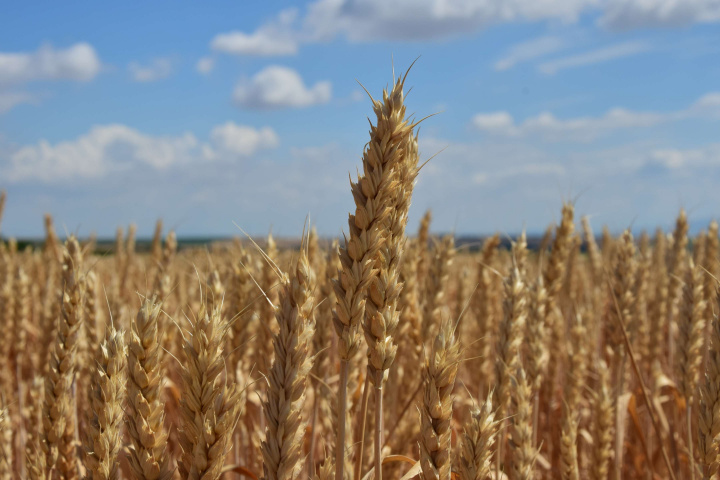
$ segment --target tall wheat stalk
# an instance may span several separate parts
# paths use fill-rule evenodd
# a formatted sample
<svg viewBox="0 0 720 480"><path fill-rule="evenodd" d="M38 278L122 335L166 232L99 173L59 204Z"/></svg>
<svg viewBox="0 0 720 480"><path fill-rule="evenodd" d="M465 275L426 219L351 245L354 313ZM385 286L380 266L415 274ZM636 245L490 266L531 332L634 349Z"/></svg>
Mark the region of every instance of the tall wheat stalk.
<svg viewBox="0 0 720 480"><path fill-rule="evenodd" d="M384 91L382 102L371 98L376 116L376 125L371 125L370 140L363 154L363 172L356 182L351 182L351 188L355 202L355 213L350 215L348 221L349 231L344 244L340 249L341 268L334 286L337 300L333 321L338 340L338 350L340 357L340 381L338 387L338 429L336 437L336 480L343 480L345 447L345 412L347 408L347 388L349 361L359 346L359 328L364 319L367 291L377 274L376 259L384 240L395 192L398 182L395 172L404 159L401 150L412 127L405 119L405 109L403 101L403 90L405 77L398 79L390 92Z"/></svg>

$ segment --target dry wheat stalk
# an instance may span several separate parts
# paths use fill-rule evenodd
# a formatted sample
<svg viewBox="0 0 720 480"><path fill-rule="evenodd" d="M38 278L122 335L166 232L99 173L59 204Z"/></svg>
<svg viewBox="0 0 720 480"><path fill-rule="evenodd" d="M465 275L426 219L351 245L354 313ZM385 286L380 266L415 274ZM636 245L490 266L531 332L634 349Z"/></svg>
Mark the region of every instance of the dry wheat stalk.
<svg viewBox="0 0 720 480"><path fill-rule="evenodd" d="M13 463L12 434L13 432L11 424L10 412L6 405L6 401L3 394L0 394L0 480L11 480L13 476ZM0 195L0 208L5 198Z"/></svg>
<svg viewBox="0 0 720 480"><path fill-rule="evenodd" d="M450 310L447 304L447 295L449 284L449 272L455 255L454 240L453 236L447 235L441 241L436 243L433 250L430 268L426 281L425 298L421 336L425 339L433 338L437 329L444 320L450 316Z"/></svg>
<svg viewBox="0 0 720 480"><path fill-rule="evenodd" d="M428 209L421 219L417 235L418 256L417 261L417 281L420 286L424 285L430 265L429 247L430 229L432 218L432 212Z"/></svg>
<svg viewBox="0 0 720 480"><path fill-rule="evenodd" d="M377 274L369 287L363 328L368 349L368 376L375 389L375 476L378 480L382 479L381 454L383 427L383 386L387 378L387 372L393 363L397 352L396 335L400 314L397 308L398 300L402 287L400 281L400 268L406 240L405 233L413 189L418 172L418 146L417 137L412 135L412 129L407 129L404 145L400 146L397 153L402 159L396 173L397 177L395 196L388 220L383 230L384 242L378 253Z"/></svg>
<svg viewBox="0 0 720 480"><path fill-rule="evenodd" d="M164 377L158 331L158 317L162 306L154 298L145 300L131 324L128 344L127 429L131 442L129 450L129 464L136 478L143 480L168 480L173 476L166 451L167 434L164 428L164 405L160 396Z"/></svg>
<svg viewBox="0 0 720 480"><path fill-rule="evenodd" d="M158 219L156 223L151 246L151 257L154 263L160 262L162 255L162 237L163 223L162 219Z"/></svg>
<svg viewBox="0 0 720 480"><path fill-rule="evenodd" d="M529 480L533 479L534 466L538 451L533 445L532 432L532 407L531 400L533 392L525 373L524 369L520 367L513 378L515 385L512 398L512 410L510 437L510 445L512 449L511 480Z"/></svg>
<svg viewBox="0 0 720 480"><path fill-rule="evenodd" d="M601 283L604 275L603 268L603 261L602 256L597 244L594 234L590 225L588 216L584 216L582 219L582 224L587 250L591 275L595 283Z"/></svg>
<svg viewBox="0 0 720 480"><path fill-rule="evenodd" d="M209 314L202 303L200 309L191 325L191 332L183 346L186 361L182 366L183 394L181 399L182 423L181 439L182 455L178 462L178 469L183 479L197 480L201 479L218 480L227 454L229 453L232 434L237 423L240 390L233 384L228 386L227 379L222 377L225 367L223 352L225 337L229 328L228 322L222 318L218 307Z"/></svg>
<svg viewBox="0 0 720 480"><path fill-rule="evenodd" d="M679 214L676 221L676 226L672 236L672 243L670 247L668 266L668 272L669 282L666 300L667 305L666 309L668 317L667 323L668 333L667 337L669 357L669 364L674 364L675 348L674 340L675 336L676 322L679 312L683 291L683 281L686 275L687 265L687 249L688 239L687 235L689 227L686 213L683 208Z"/></svg>
<svg viewBox="0 0 720 480"><path fill-rule="evenodd" d="M165 246L162 251L162 255L159 262L158 261L156 276L153 284L153 290L161 301L165 301L169 295L171 290L171 282L169 274L169 269L173 259L175 257L177 250L177 241L174 231L170 231L167 236L165 242Z"/></svg>
<svg viewBox="0 0 720 480"><path fill-rule="evenodd" d="M386 372L393 363L397 350L394 336L399 320L399 312L397 308L398 299L403 285L399 282L401 261L405 244L405 229L413 190L418 171L418 150L417 137L412 136L412 131L408 129L404 133L406 137L403 145L399 146L396 154L401 157L401 164L397 168L397 180L393 205L386 225L383 231L384 241L379 253L378 274L373 280L368 290L368 299L363 327L368 348L368 376L376 388L381 388L386 376Z"/></svg>
<svg viewBox="0 0 720 480"><path fill-rule="evenodd" d="M608 339L611 345L622 345L623 339L623 325L627 330L633 322L633 308L635 301L633 286L635 282L637 267L635 256L636 251L632 235L628 229L623 234L617 248L617 261L612 284L613 297L617 303L617 308L611 308L609 313L611 317L607 323L608 333ZM614 382L618 386L617 395L621 395L625 387L626 373L625 369L626 357L625 349L619 347L615 353L612 369L615 376Z"/></svg>
<svg viewBox="0 0 720 480"><path fill-rule="evenodd" d="M543 284L542 276L538 276L538 278L532 285L529 290L528 301L529 299L527 326L526 330L527 360L527 367L528 377L532 379L533 387L536 391L540 388L547 364L548 356L548 350L546 342L547 338L547 331L545 327L547 294Z"/></svg>
<svg viewBox="0 0 720 480"><path fill-rule="evenodd" d="M650 326L649 353L649 363L658 362L664 359L667 343L666 337L668 330L668 304L667 299L669 288L669 279L667 270L666 259L667 252L666 247L666 238L662 230L658 229L655 236L655 245L653 249L653 276L655 280L649 314Z"/></svg>
<svg viewBox="0 0 720 480"><path fill-rule="evenodd" d="M32 384L29 390L29 400L27 420L27 428L28 436L25 447L25 454L27 462L27 475L30 480L44 480L46 477L47 466L46 465L46 457L42 450L41 444L42 438L41 434L42 430L42 409L44 381L41 377L37 376L32 379Z"/></svg>
<svg viewBox="0 0 720 480"><path fill-rule="evenodd" d="M563 411L561 440L560 444L561 456L561 476L563 480L579 480L580 476L577 452L577 441L578 421L576 417L576 413L566 404Z"/></svg>
<svg viewBox="0 0 720 480"><path fill-rule="evenodd" d="M424 480L450 480L451 468L451 429L453 396L452 394L460 358L460 348L455 337L455 327L449 319L445 319L440 326L439 332L436 336L429 355L426 359L423 373L425 381L423 403L420 409L421 424L420 445L420 459L422 470L422 476Z"/></svg>
<svg viewBox="0 0 720 480"><path fill-rule="evenodd" d="M700 409L698 419L698 452L700 463L703 468L704 478L710 478L714 476L720 466L719 460L720 428L720 321L716 314L711 324L711 341L705 375L705 383L701 387L699 392L700 400Z"/></svg>
<svg viewBox="0 0 720 480"><path fill-rule="evenodd" d="M600 361L597 370L599 377L598 387L593 396L592 407L593 412L592 438L593 436L592 461L589 473L592 480L607 480L609 472L609 463L613 456L614 422L614 403L611 390L609 370L604 361Z"/></svg>
<svg viewBox="0 0 720 480"><path fill-rule="evenodd" d="M497 274L494 270L494 264L496 260L500 243L500 236L496 234L484 240L481 250L477 276L478 288L471 305L477 324L476 337L480 339L481 371L483 375L487 380L486 384L494 384L494 359L497 325L501 321L500 314L495 307L496 303L495 299L502 294L497 289Z"/></svg>
<svg viewBox="0 0 720 480"><path fill-rule="evenodd" d="M686 274L682 307L678 320L678 328L679 332L676 362L676 370L677 386L680 393L686 400L688 407L692 404L693 399L698 384L703 353L705 324L705 302L703 292L703 270L691 262Z"/></svg>
<svg viewBox="0 0 720 480"><path fill-rule="evenodd" d="M514 260L509 276L505 279L504 286L505 290L504 315L498 334L496 361L496 371L497 385L495 403L498 407L498 415L503 418L510 403L512 384L511 380L512 372L516 371L520 361L520 349L523 340L527 315L527 289ZM521 248L521 244L514 244L513 251Z"/></svg>
<svg viewBox="0 0 720 480"><path fill-rule="evenodd" d="M705 269L707 270L708 274L704 276L704 291L707 311L706 318L710 318L717 310L718 305L717 300L717 279L719 275L720 259L720 246L719 227L717 222L713 220L708 227L705 256L702 262Z"/></svg>
<svg viewBox="0 0 720 480"><path fill-rule="evenodd" d="M57 335L45 382L45 400L43 410L43 424L44 438L42 444L48 459L48 467L65 480L79 478L75 440L75 405L73 391L73 381L77 366L77 350L82 330L83 312L83 279L81 275L82 261L82 253L78 242L73 236L67 240L63 255L63 291Z"/></svg>
<svg viewBox="0 0 720 480"><path fill-rule="evenodd" d="M115 480L120 478L118 457L122 444L122 434L123 406L125 394L126 370L127 363L126 356L126 346L123 332L115 330L111 325L107 330L105 339L99 350L92 388L92 404L93 416L89 424L89 437L86 443L86 467L92 480Z"/></svg>
<svg viewBox="0 0 720 480"><path fill-rule="evenodd" d="M58 262L58 263L62 261L62 255L58 238L53 225L53 217L49 214L45 214L44 219L44 225L46 234L45 237L45 241L43 249L48 256Z"/></svg>
<svg viewBox="0 0 720 480"><path fill-rule="evenodd" d="M301 445L304 432L302 413L307 377L312 367L313 359L311 351L314 328L314 302L312 286L316 282L305 251L301 251L295 272L290 281L284 280L280 294L280 304L276 316L280 331L272 337L275 355L268 377L269 384L267 398L263 404L263 411L267 424L264 441L261 446L263 461L264 480L296 480L301 472L300 460L302 453Z"/></svg>
<svg viewBox="0 0 720 480"><path fill-rule="evenodd" d="M561 354L565 331L563 318L558 298L563 286L564 273L566 268L571 247L571 240L574 230L574 208L572 204L567 203L563 205L560 225L557 227L547 266L544 272L544 285L547 290L546 323L549 334L549 353L547 370L548 374L548 383L551 394L554 389L558 366L561 361Z"/></svg>
<svg viewBox="0 0 720 480"><path fill-rule="evenodd" d="M348 362L359 346L359 327L364 318L366 292L376 274L376 258L384 239L383 229L389 217L397 181L394 171L404 159L399 151L411 127L405 119L405 107L403 103L404 78L397 80L390 92L383 91L383 102L371 99L377 120L375 125L371 124L370 141L363 152L363 174L359 176L357 182L350 182L356 208L355 213L348 216L349 235L340 251L340 260L342 268L334 285L337 302L333 320L334 327L339 339L338 346L341 362L341 372L339 388L339 404L340 411L336 441L336 480L343 480L345 445L345 416L341 413L347 410L347 394Z"/></svg>
<svg viewBox="0 0 720 480"><path fill-rule="evenodd" d="M214 311L216 307L221 310L222 314L225 291L224 286L220 278L220 274L216 268L208 276L206 283L206 297L207 307L209 311Z"/></svg>
<svg viewBox="0 0 720 480"><path fill-rule="evenodd" d="M470 413L471 417L464 428L460 449L459 457L457 461L459 469L458 473L461 480L484 480L490 475L492 451L500 424L496 419L496 413L493 408L491 393L480 407L474 405Z"/></svg>

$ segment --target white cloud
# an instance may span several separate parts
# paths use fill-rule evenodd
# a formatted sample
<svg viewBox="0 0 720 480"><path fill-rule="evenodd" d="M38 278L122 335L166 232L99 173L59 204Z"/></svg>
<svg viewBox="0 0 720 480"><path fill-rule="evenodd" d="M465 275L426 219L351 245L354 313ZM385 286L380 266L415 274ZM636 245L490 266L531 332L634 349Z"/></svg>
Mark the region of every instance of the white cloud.
<svg viewBox="0 0 720 480"><path fill-rule="evenodd" d="M30 53L0 53L0 85L7 85L20 84L32 81L45 80L59 80L88 81L93 79L100 71L101 63L93 47L86 43L77 43L65 49L56 49L50 45L41 46L37 51Z"/></svg>
<svg viewBox="0 0 720 480"><path fill-rule="evenodd" d="M26 92L4 92L0 91L0 114L4 114L16 106L25 103L33 103L37 102L37 96L31 94Z"/></svg>
<svg viewBox="0 0 720 480"><path fill-rule="evenodd" d="M716 0L609 0L603 15L600 20L600 24L609 28L621 30L648 27L674 27L688 25L695 23L708 23L720 21L720 1Z"/></svg>
<svg viewBox="0 0 720 480"><path fill-rule="evenodd" d="M654 126L668 118L659 114L640 112L635 112L620 108L615 108L598 117L580 117L568 119L559 119L549 112L544 112L536 116L528 118L519 124L515 123L511 115L506 112L496 112L488 114L479 114L473 117L472 124L477 129L492 134L506 136L520 136L537 135L547 140L585 141L592 140L613 130Z"/></svg>
<svg viewBox="0 0 720 480"><path fill-rule="evenodd" d="M271 109L291 107L297 108L326 103L331 99L331 82L324 81L318 82L311 87L305 86L301 77L295 70L281 66L268 66L250 79L241 80L234 89L233 100L242 107L256 109Z"/></svg>
<svg viewBox="0 0 720 480"><path fill-rule="evenodd" d="M690 116L707 116L715 118L720 118L720 92L712 92L703 96L687 109L686 114Z"/></svg>
<svg viewBox="0 0 720 480"><path fill-rule="evenodd" d="M211 43L211 48L220 52L237 55L268 56L294 55L298 50L298 41L292 29L292 24L297 16L297 9L288 9L281 12L276 19L262 26L250 34L238 31L219 34L214 37Z"/></svg>
<svg viewBox="0 0 720 480"><path fill-rule="evenodd" d="M720 168L720 144L711 144L699 148L689 149L658 149L651 152L645 165L645 171L654 168L660 168L666 171L670 171L675 173L683 169L704 169L710 167Z"/></svg>
<svg viewBox="0 0 720 480"><path fill-rule="evenodd" d="M650 46L643 42L626 42L570 56L552 60L543 63L539 66L539 70L543 73L551 75L565 69L597 64L646 52L650 50Z"/></svg>
<svg viewBox="0 0 720 480"><path fill-rule="evenodd" d="M275 147L278 143L277 134L268 127L257 129L228 122L213 129L208 143L200 142L191 132L175 136L157 136L147 135L125 125L116 124L93 127L90 131L74 140L51 144L43 139L35 145L24 146L9 154L7 165L0 173L12 182L35 180L46 183L55 183L77 178L84 179L100 178L117 171L146 168L156 170L166 170L172 166L205 161L232 161L240 157L247 157L261 150Z"/></svg>
<svg viewBox="0 0 720 480"><path fill-rule="evenodd" d="M279 144L279 140L278 136L273 129L266 127L260 129L256 129L252 127L237 125L232 122L229 122L215 127L211 132L210 137L213 143L217 148L230 153L242 156L248 156L259 150L263 149L274 148Z"/></svg>
<svg viewBox="0 0 720 480"><path fill-rule="evenodd" d="M382 0L319 0L309 6L303 25L305 33L315 40L328 40L338 35L345 35L350 41L371 42L382 40L414 40L423 41L433 38L451 37L459 34L473 32L489 25L508 22L554 20L569 22L575 21L582 12L599 4L598 0L540 0L536 1L510 0L404 0L389 2Z"/></svg>
<svg viewBox="0 0 720 480"><path fill-rule="evenodd" d="M542 57L557 51L564 47L564 43L560 38L551 36L545 36L515 45L509 49L504 57L496 62L494 66L495 70L499 71L503 71L511 68L518 64Z"/></svg>
<svg viewBox="0 0 720 480"><path fill-rule="evenodd" d="M566 171L564 167L556 163L530 163L499 170L491 173L483 172L478 172L474 174L473 181L477 184L481 185L511 179L517 180L518 177L530 177L534 178L546 176L558 178L566 175Z"/></svg>
<svg viewBox="0 0 720 480"><path fill-rule="evenodd" d="M298 15L297 9L284 10L274 19L260 26L252 33L236 31L216 35L210 46L215 50L233 54L267 56L296 54L300 45L306 43L329 42L341 35L352 42L367 43L382 41L426 41L472 34L488 26L506 23L535 22L552 22L575 23L581 16L598 12L602 15L599 22L608 28L626 29L650 26L671 26L720 21L720 0L445 0L400 0L389 2L385 0L316 0L307 6L303 15ZM558 47L546 38L536 45L528 45L500 60L495 69L504 70L520 62L552 53Z"/></svg>
<svg viewBox="0 0 720 480"><path fill-rule="evenodd" d="M144 65L134 62L129 64L128 68L134 81L139 82L154 82L169 77L173 71L173 62L168 58L156 58L148 65Z"/></svg>
<svg viewBox="0 0 720 480"><path fill-rule="evenodd" d="M214 69L215 63L214 58L210 57L204 57L199 59L196 65L196 70L200 73L206 75L210 73Z"/></svg>
<svg viewBox="0 0 720 480"><path fill-rule="evenodd" d="M613 131L635 128L650 127L665 122L676 121L688 118L720 118L720 93L713 92L705 95L684 109L663 113L634 111L618 107L609 110L603 115L596 117L579 117L567 119L560 119L546 111L517 124L510 113L504 111L477 114L472 118L471 123L475 129L489 134L514 137L536 135L547 140L588 141Z"/></svg>

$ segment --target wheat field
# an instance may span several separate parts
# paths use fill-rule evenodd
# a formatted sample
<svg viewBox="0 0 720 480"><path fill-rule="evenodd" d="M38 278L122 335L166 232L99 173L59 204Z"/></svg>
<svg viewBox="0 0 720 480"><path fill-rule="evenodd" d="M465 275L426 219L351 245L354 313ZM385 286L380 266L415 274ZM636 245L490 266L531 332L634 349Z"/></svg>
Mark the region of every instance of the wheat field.
<svg viewBox="0 0 720 480"><path fill-rule="evenodd" d="M613 236L606 230L598 243L587 218L576 218L573 203L562 204L559 223L549 226L538 247L530 249L523 233L507 249L500 234L488 238L477 248L456 247L452 236L433 237L429 211L416 228L406 225L413 192L422 165L418 152L418 120L405 116L403 76L371 103L374 114L359 173L350 186L355 205L342 240L322 239L309 227L298 248L279 248L271 236L257 243L248 237L200 248L178 248L177 239L158 222L150 252L136 252L135 227L119 231L111 253L101 253L92 239L58 238L51 217L45 217L46 237L43 246L20 248L12 238L0 246L0 353L0 479L215 479L219 478L353 480L376 478L441 480L524 479L714 478L717 474L720 433L720 324L717 317L720 241L717 222L690 239L685 211L679 213L674 231Z"/></svg>

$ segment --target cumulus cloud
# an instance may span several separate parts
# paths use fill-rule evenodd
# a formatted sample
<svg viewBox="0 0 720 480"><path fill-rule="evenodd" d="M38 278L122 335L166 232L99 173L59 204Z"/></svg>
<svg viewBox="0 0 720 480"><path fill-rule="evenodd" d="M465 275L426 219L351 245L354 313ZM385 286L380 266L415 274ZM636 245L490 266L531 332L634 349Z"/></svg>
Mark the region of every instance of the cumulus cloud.
<svg viewBox="0 0 720 480"><path fill-rule="evenodd" d="M455 37L476 32L488 26L506 23L551 21L575 24L582 15L601 13L599 24L612 29L627 29L651 26L671 26L720 21L720 3L716 0L545 0L534 1L514 0L401 0L390 2L383 0L314 0L300 16L296 8L284 10L275 18L259 27L252 33L237 31L218 34L210 44L214 50L232 54L268 56L296 54L301 44L332 41L340 35L352 42L363 43L383 41L423 41ZM497 62L495 68L500 71L509 68L518 63L552 53L558 49L557 41L547 37L527 45L518 45L518 49ZM623 55L612 50L595 55ZM590 58L590 62L604 61ZM574 59L582 65L583 59Z"/></svg>
<svg viewBox="0 0 720 480"><path fill-rule="evenodd" d="M659 172L657 171L671 172L675 174L682 170L689 174L691 169L705 169L711 167L717 168L720 167L720 144L711 144L699 148L685 149L657 149L650 152L647 161L641 170Z"/></svg>
<svg viewBox="0 0 720 480"><path fill-rule="evenodd" d="M545 112L525 120L517 125L510 114L506 112L495 112L487 114L479 114L473 117L472 123L476 129L497 135L514 136L537 135L550 140L564 140L585 141L594 139L601 135L614 130L653 126L665 120L663 115L651 113L635 112L620 108L613 108L603 115L598 117L581 117L564 120L556 117L551 113Z"/></svg>
<svg viewBox="0 0 720 480"><path fill-rule="evenodd" d="M201 142L191 132L175 136L151 136L124 125L116 124L93 127L90 131L74 140L52 144L43 140L34 145L25 146L9 153L7 165L0 170L3 177L12 182L34 180L46 183L55 183L73 179L91 179L103 177L113 172L134 169L166 170L174 166L206 161L232 161L240 157L250 156L261 150L275 147L278 143L277 133L267 127L258 129L229 122L212 129L209 142Z"/></svg>
<svg viewBox="0 0 720 480"><path fill-rule="evenodd" d="M551 60L540 64L539 69L542 73L550 75L566 69L592 65L630 56L646 52L650 50L650 46L643 42L626 42L574 55Z"/></svg>
<svg viewBox="0 0 720 480"><path fill-rule="evenodd" d="M206 75L210 73L214 69L215 63L214 58L210 57L204 57L199 59L196 65L196 69L200 74Z"/></svg>
<svg viewBox="0 0 720 480"><path fill-rule="evenodd" d="M327 81L320 81L310 87L305 85L300 75L293 69L281 66L268 66L250 79L243 79L236 86L233 94L233 98L236 104L244 108L259 109L297 108L326 103L330 100L332 91L331 83Z"/></svg>
<svg viewBox="0 0 720 480"><path fill-rule="evenodd" d="M539 58L548 55L557 51L564 47L564 43L560 38L552 36L545 36L515 45L508 50L503 58L497 61L494 66L495 70L500 71L508 70L518 64Z"/></svg>
<svg viewBox="0 0 720 480"><path fill-rule="evenodd" d="M0 53L0 85L13 85L42 80L57 80L88 81L93 79L100 71L101 63L93 47L86 43L77 43L65 49L56 49L50 45L41 46L37 51L30 53Z"/></svg>
<svg viewBox="0 0 720 480"><path fill-rule="evenodd" d="M297 16L297 9L288 9L281 12L276 19L262 26L250 34L239 31L217 34L211 42L211 48L220 52L237 55L270 56L294 55L298 50L298 39L291 26Z"/></svg>
<svg viewBox="0 0 720 480"><path fill-rule="evenodd" d="M492 0L451 0L440 2L433 0L405 0L390 2L379 0L319 0L309 6L303 25L305 32L315 40L327 40L339 35L345 35L350 41L371 42L382 40L422 40L454 36L475 31L489 25L517 21L559 20L567 22L575 21L583 11L598 4L597 0L544 0L535 2Z"/></svg>
<svg viewBox="0 0 720 480"><path fill-rule="evenodd" d="M128 69L134 81L139 82L153 82L167 78L173 73L173 62L168 58L155 58L150 64L144 65L134 62L129 64Z"/></svg>
<svg viewBox="0 0 720 480"><path fill-rule="evenodd" d="M279 137L274 130L268 127L257 129L251 127L239 125L232 122L229 122L215 127L211 132L210 137L214 145L223 152L227 152L242 156L249 156L261 149L275 148L279 143Z"/></svg>
<svg viewBox="0 0 720 480"><path fill-rule="evenodd" d="M4 92L0 91L0 114L4 114L16 106L25 103L33 103L37 102L37 96L26 92Z"/></svg>
<svg viewBox="0 0 720 480"><path fill-rule="evenodd" d="M561 120L549 112L544 112L517 123L510 113L503 111L476 114L471 121L472 126L479 131L494 135L514 137L536 135L547 140L580 141L588 141L613 131L654 126L666 122L676 121L688 118L720 118L720 93L712 92L703 96L688 107L680 110L665 113L649 112L639 112L617 107L609 110L603 115L595 117L579 117Z"/></svg>
<svg viewBox="0 0 720 480"><path fill-rule="evenodd" d="M695 23L708 23L720 21L720 2L716 0L636 0L632 1L622 0L609 0L600 20L600 24L611 29L626 30L645 27L673 27L689 25Z"/></svg>

